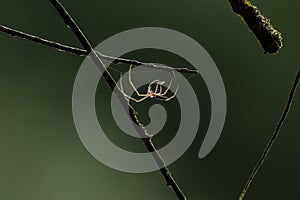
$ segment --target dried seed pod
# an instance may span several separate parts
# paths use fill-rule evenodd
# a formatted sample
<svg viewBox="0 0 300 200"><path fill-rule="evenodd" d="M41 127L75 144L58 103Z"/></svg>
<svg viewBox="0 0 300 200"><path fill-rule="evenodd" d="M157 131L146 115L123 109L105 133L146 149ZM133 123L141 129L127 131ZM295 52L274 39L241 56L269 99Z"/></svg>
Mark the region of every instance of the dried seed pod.
<svg viewBox="0 0 300 200"><path fill-rule="evenodd" d="M229 0L231 4L233 11L243 17L244 20L247 24L250 30L254 33L256 37L259 41L263 48L265 53L277 53L279 49L283 46L282 41L281 33L274 28L271 23L269 19L263 16L256 6L253 6L249 1L245 0Z"/></svg>

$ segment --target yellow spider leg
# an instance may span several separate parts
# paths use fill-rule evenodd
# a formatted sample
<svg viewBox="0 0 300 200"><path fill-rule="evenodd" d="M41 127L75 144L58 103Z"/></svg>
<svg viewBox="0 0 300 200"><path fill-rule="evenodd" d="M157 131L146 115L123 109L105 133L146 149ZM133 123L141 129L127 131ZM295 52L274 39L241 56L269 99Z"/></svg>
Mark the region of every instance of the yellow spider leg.
<svg viewBox="0 0 300 200"><path fill-rule="evenodd" d="M129 82L132 87L139 97L140 96L144 96L140 94L134 85L131 79L131 75L132 63L129 68L129 73L128 71L129 75Z"/></svg>
<svg viewBox="0 0 300 200"><path fill-rule="evenodd" d="M177 86L177 87L174 94L170 97L166 99L163 99L163 101L168 101L172 99L176 96L179 86Z"/></svg>
<svg viewBox="0 0 300 200"><path fill-rule="evenodd" d="M171 83L172 85L173 77L170 81L170 82L167 88L164 93L160 94L163 96L167 94L167 93L170 89Z"/></svg>

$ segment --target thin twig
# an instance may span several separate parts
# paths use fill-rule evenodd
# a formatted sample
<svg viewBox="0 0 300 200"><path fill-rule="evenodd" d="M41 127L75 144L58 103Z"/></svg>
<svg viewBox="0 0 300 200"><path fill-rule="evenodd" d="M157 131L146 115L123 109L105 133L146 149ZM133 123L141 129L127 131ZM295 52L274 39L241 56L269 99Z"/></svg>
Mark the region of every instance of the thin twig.
<svg viewBox="0 0 300 200"><path fill-rule="evenodd" d="M287 116L291 106L296 90L300 80L300 68L299 68L295 78L288 97L287 103L281 116L277 124L274 132L267 145L258 161L253 170L244 187L239 197L239 200L243 200L251 184L251 183L255 177L269 153L273 144L278 136L281 128Z"/></svg>
<svg viewBox="0 0 300 200"><path fill-rule="evenodd" d="M87 56L88 54L86 50L70 46L69 46L52 41L33 35L26 33L1 25L0 26L0 31L8 34L11 36L16 37L30 41L50 47L55 49L58 50L70 53L81 56ZM152 63L148 63L135 60L121 58L117 58L115 57L102 54L99 52L95 52L99 55L97 56L103 60L104 60L112 62L115 64L131 64L136 66L141 65L143 65L150 68L158 69L166 71L173 71L175 70L179 72L184 73L199 74L198 70L191 69L185 68L173 68L168 66L160 65Z"/></svg>
<svg viewBox="0 0 300 200"><path fill-rule="evenodd" d="M117 85L115 81L108 71L107 71L105 66L99 56L94 50L89 42L85 36L75 22L68 13L59 1L55 0L49 0L63 19L66 25L71 28L74 33L82 45L89 54L93 61L102 72L103 70L103 76L113 92L114 91L124 107L124 109L128 109L127 107L129 103L128 103L126 99L120 91L121 90L112 90ZM135 126L138 133L148 137L142 139L149 152L151 152L158 166L162 166L160 171L166 180L168 186L171 186L173 190L177 195L178 199L182 200L186 199L184 195L172 177L169 171L166 167L164 161L158 153L154 145L153 144L151 139L145 129L142 125L137 118L137 114L135 110L129 105L129 112L131 116L135 123L140 126Z"/></svg>

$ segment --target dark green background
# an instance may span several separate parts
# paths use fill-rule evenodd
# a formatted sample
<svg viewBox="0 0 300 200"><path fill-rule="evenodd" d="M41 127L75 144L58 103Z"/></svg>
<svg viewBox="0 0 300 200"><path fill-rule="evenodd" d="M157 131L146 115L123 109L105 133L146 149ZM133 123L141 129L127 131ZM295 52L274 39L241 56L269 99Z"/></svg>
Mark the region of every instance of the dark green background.
<svg viewBox="0 0 300 200"><path fill-rule="evenodd" d="M114 34L133 28L149 26L170 28L188 35L200 43L210 54L218 66L226 87L228 102L228 112L225 126L219 142L207 157L200 160L197 156L205 131L209 116L204 109L203 121L198 136L189 150L178 160L168 167L189 199L227 200L237 198L251 170L270 137L283 109L292 80L299 64L299 16L299 4L296 0L278 1L253 1L282 33L284 40L284 48L276 55L265 55L253 35L232 11L227 0L219 1L160 1L101 1L89 0L87 1L61 1L66 7L82 28L94 46ZM103 165L92 157L83 146L74 127L71 106L72 89L75 77L83 58L12 38L0 32L0 110L0 199L10 200L31 200L36 199L53 200L146 199L175 199L174 194L166 185L159 172L143 174L130 174L119 172ZM299 142L299 126L300 92L297 92L291 111L283 127L279 138L253 184L246 199L297 199L300 179ZM65 25L47 0L18 1L14 0L8 1L1 0L0 24L71 45L79 46L77 40ZM167 60L155 52L138 53L131 58L156 62L165 62L176 66L175 60ZM194 76L191 80L199 98L207 98L205 88ZM126 146L122 140L118 141L118 132L112 132L114 140ZM161 143L156 138L154 142Z"/></svg>

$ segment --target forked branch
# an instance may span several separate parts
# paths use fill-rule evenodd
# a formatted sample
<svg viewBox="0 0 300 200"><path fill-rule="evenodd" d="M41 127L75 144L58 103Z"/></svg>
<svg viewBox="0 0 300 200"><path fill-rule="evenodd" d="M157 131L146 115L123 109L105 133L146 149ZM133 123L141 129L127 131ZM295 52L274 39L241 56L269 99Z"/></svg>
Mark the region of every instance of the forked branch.
<svg viewBox="0 0 300 200"><path fill-rule="evenodd" d="M88 56L88 52L84 49L82 49L58 43L59 42L52 41L33 35L16 30L13 29L2 25L0 25L0 30L1 32L9 34L11 36L23 39L37 43L43 45L62 51L70 53L81 56ZM138 66L138 65L142 65L150 68L162 70L171 72L173 71L177 71L182 73L199 74L197 70L185 68L175 68L167 66L155 64L153 63L148 63L135 60L127 59L123 58L119 58L102 54L99 52L95 52L97 53L99 58L106 61L109 61L115 64L126 64Z"/></svg>
<svg viewBox="0 0 300 200"><path fill-rule="evenodd" d="M120 90L113 90L116 85L116 82L111 75L106 69L104 64L97 53L92 47L88 40L75 22L59 1L55 0L49 0L60 15L64 21L67 26L71 28L74 33L84 48L89 54L96 66L103 72L103 76L106 81L110 87L116 94L125 110L126 110L129 103L121 92ZM186 198L182 191L180 189L175 181L172 177L163 160L157 151L155 147L152 142L151 138L146 131L146 130L137 118L137 112L132 108L134 107L129 106L129 113L131 117L138 126L134 126L136 130L142 137L142 139L149 152L151 152L157 164L160 168L160 170L166 181L168 186L171 186L173 190L177 196L179 200L185 200Z"/></svg>

